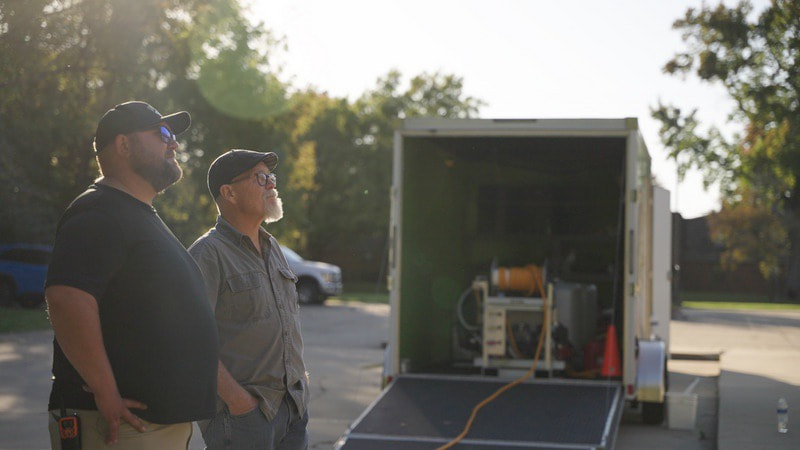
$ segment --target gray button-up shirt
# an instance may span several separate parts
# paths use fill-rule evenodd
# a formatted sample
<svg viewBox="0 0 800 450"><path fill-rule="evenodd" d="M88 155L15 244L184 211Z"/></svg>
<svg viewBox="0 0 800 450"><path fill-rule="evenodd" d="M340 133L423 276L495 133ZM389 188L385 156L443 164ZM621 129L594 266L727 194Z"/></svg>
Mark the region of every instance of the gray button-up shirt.
<svg viewBox="0 0 800 450"><path fill-rule="evenodd" d="M218 216L216 226L200 238L188 249L203 273L208 294L216 319L220 343L220 359L236 381L260 400L259 406L269 420L273 420L285 394L289 395L297 407L301 416L305 413L308 399L308 382L304 363L298 300L295 284L297 277L290 269L276 239L262 228L259 232L262 258L248 237L238 231L223 218ZM220 398L217 407L219 412L224 406Z"/></svg>

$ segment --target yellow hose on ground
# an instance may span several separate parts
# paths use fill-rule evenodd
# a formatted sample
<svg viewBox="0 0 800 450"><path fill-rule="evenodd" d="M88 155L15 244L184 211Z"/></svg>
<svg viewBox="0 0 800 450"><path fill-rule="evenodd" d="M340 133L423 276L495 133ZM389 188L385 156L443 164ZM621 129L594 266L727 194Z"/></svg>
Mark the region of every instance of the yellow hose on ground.
<svg viewBox="0 0 800 450"><path fill-rule="evenodd" d="M529 266L534 273L534 280L535 286L539 291L544 304L543 311L543 324L532 365L530 369L521 377L502 387L480 402L474 407L468 420L462 432L456 437L445 445L437 448L437 450L445 450L451 448L461 441L468 433L476 417L479 410L505 392L518 385L532 376L535 372L537 363L539 359L542 346L545 336L546 324L549 319L548 311L549 307L547 303L544 288L541 268L534 266Z"/></svg>

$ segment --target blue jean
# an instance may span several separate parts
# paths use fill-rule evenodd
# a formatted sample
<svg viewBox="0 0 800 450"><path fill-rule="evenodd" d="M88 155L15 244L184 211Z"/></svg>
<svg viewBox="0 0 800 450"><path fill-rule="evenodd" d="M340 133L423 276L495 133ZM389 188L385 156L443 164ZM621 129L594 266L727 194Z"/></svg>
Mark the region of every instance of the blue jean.
<svg viewBox="0 0 800 450"><path fill-rule="evenodd" d="M259 407L247 413L240 415L231 415L226 407L210 421L202 434L208 450L306 450L308 446L308 435L307 431L308 417L307 412L301 417L294 404L289 398L285 396L277 412L276 416L272 421L268 421Z"/></svg>

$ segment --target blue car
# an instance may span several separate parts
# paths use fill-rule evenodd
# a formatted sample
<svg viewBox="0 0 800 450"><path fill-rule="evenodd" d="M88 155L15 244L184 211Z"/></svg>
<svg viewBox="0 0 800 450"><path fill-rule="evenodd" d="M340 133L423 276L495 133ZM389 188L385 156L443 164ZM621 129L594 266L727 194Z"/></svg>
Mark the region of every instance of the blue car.
<svg viewBox="0 0 800 450"><path fill-rule="evenodd" d="M9 306L15 301L25 308L34 308L40 306L44 300L44 285L47 273L47 269L52 251L52 246L32 244L10 244L8 245L0 245L0 306Z"/></svg>

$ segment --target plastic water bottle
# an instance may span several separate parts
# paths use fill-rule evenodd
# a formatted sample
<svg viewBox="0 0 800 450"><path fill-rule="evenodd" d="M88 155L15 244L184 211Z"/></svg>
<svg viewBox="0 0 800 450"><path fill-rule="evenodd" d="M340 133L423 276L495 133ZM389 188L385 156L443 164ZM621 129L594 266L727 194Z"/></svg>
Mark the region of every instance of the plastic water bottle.
<svg viewBox="0 0 800 450"><path fill-rule="evenodd" d="M785 398L779 398L777 405L777 425L779 433L788 433L788 404Z"/></svg>

